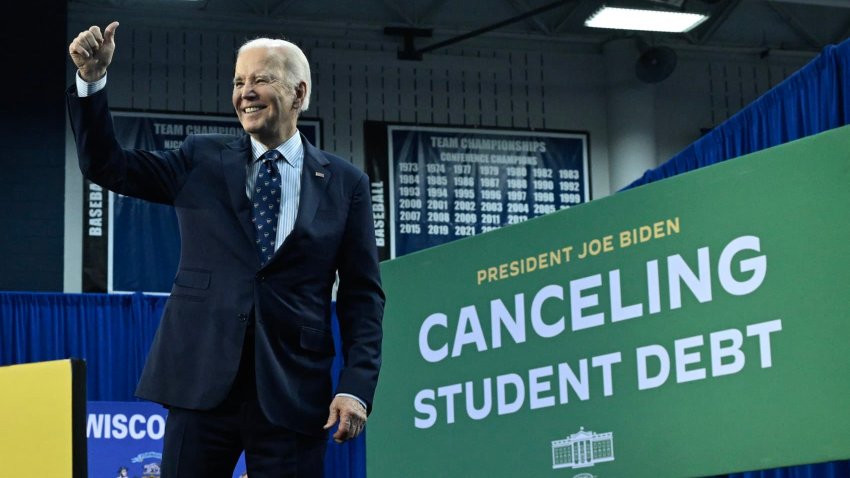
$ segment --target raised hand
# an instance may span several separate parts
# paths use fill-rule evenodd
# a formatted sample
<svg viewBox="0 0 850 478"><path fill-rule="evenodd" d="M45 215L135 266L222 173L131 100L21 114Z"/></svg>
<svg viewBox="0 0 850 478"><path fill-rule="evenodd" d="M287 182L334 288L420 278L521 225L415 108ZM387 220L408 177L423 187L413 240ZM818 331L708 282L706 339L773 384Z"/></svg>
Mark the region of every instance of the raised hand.
<svg viewBox="0 0 850 478"><path fill-rule="evenodd" d="M103 31L97 26L92 26L88 29L79 33L69 46L69 53L72 60L79 70L81 78L91 83L103 77L112 60L115 48L115 32L120 23L113 21Z"/></svg>

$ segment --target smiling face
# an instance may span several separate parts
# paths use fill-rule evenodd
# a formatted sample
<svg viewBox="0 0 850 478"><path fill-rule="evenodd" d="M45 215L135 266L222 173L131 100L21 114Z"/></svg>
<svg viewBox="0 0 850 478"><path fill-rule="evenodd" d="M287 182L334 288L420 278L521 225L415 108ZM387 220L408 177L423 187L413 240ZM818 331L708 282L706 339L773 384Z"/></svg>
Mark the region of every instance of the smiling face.
<svg viewBox="0 0 850 478"><path fill-rule="evenodd" d="M286 52L280 48L253 47L243 50L237 58L233 83L232 101L239 120L245 131L258 141L270 148L276 147L295 133L298 112L306 91L306 85L302 82L296 85L291 85L284 67L284 56Z"/></svg>

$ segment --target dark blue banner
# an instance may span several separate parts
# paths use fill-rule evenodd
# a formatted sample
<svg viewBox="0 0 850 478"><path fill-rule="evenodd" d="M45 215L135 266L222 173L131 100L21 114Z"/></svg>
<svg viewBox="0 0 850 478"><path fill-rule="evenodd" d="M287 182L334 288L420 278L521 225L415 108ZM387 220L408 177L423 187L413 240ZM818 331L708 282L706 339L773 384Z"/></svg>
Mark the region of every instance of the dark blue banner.
<svg viewBox="0 0 850 478"><path fill-rule="evenodd" d="M583 133L518 131L387 125L388 168L369 168L373 171L385 170L386 180L380 182L382 190L376 187L373 177L373 207L383 208L375 203L376 191L387 201L390 219L384 223L388 230L378 235L389 249L389 257L395 257L520 222L588 201L590 197L588 135Z"/></svg>

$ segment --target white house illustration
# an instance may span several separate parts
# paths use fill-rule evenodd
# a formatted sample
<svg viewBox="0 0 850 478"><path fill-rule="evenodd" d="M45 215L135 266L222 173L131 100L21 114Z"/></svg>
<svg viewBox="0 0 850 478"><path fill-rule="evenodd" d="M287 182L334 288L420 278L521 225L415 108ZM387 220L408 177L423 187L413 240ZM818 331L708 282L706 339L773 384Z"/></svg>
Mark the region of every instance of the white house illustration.
<svg viewBox="0 0 850 478"><path fill-rule="evenodd" d="M579 432L571 435L564 439L552 441L552 451L553 469L564 468L580 468L593 466L597 463L614 461L613 440L613 432L597 433L590 431L585 431L582 426Z"/></svg>
<svg viewBox="0 0 850 478"><path fill-rule="evenodd" d="M143 478L158 478L161 476L160 463L148 463L143 465L144 469L143 474Z"/></svg>

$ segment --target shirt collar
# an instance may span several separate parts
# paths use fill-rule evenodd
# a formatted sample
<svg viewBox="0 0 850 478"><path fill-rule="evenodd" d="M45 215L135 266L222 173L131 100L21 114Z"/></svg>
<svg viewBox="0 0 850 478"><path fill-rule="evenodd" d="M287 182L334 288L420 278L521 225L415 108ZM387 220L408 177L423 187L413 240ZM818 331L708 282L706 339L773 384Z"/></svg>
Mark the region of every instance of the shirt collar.
<svg viewBox="0 0 850 478"><path fill-rule="evenodd" d="M303 158L304 153L304 149L300 133L297 129L292 136L274 149L278 151L283 155L285 162L294 167L298 165ZM257 141L252 137L250 137L252 152L252 163L258 161L261 156L269 149L264 145Z"/></svg>

